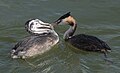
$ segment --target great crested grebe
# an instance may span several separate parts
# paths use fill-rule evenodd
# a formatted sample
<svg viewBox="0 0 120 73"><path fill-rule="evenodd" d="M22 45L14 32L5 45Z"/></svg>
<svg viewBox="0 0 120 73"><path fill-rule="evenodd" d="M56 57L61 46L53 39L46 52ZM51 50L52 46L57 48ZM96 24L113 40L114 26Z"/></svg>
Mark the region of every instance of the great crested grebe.
<svg viewBox="0 0 120 73"><path fill-rule="evenodd" d="M56 21L54 22L59 25L62 24L66 24L70 25L70 27L65 33L63 37L65 41L69 42L71 44L75 47L79 49L85 50L88 51L100 52L104 53L104 54L106 58L106 52L110 51L111 50L109 46L103 41L94 36L83 34L73 35L76 30L77 26L77 24L75 20L70 14L70 12L68 12L68 13L62 16Z"/></svg>
<svg viewBox="0 0 120 73"><path fill-rule="evenodd" d="M21 41L19 42L12 48L11 55L12 58L25 58L33 56L39 54L41 54L47 51L59 41L59 39L58 35L54 30L53 26L51 24L42 22L41 20L37 19L34 19L30 20L25 23L25 26L26 30L31 34L25 38Z"/></svg>

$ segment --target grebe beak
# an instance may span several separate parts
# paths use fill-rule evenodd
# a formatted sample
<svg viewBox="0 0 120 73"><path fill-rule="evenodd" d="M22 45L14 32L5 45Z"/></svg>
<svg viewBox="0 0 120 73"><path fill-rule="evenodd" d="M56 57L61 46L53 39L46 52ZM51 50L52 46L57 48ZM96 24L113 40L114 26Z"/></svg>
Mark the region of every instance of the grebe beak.
<svg viewBox="0 0 120 73"><path fill-rule="evenodd" d="M69 12L65 14L58 19L54 22L56 25L61 24L61 22L63 22L65 18L69 17L70 15L71 17L70 12Z"/></svg>

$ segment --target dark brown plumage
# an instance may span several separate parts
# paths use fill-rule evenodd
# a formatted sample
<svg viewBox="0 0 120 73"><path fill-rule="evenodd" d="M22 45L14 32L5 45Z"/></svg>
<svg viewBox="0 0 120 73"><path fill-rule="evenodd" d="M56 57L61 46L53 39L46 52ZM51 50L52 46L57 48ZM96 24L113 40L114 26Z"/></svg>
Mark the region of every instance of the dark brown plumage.
<svg viewBox="0 0 120 73"><path fill-rule="evenodd" d="M111 50L109 46L103 41L99 39L96 37L88 35L83 34L79 34L79 35L72 36L71 38L67 40L67 41L77 48L80 49L88 51L91 51L102 52L106 51Z"/></svg>

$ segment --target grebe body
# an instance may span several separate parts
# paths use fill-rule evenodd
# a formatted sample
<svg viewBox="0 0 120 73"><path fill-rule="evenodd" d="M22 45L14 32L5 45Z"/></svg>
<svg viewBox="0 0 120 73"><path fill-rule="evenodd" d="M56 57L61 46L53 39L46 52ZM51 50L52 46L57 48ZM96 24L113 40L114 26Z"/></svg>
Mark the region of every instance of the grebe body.
<svg viewBox="0 0 120 73"><path fill-rule="evenodd" d="M109 46L103 41L94 36L83 34L78 34L80 35L76 35L72 37L67 41L74 46L79 49L82 49L88 51L102 52L106 51L111 50ZM76 44L77 43L79 44Z"/></svg>
<svg viewBox="0 0 120 73"><path fill-rule="evenodd" d="M94 36L83 34L74 35L75 30L76 32L77 25L76 21L70 14L70 12L62 16L56 21L55 20L56 24L60 25L61 24L65 24L66 26L66 24L70 25L70 28L64 33L64 37L63 37L66 42L68 42L75 47L79 49L85 50L88 51L102 52L105 53L111 50L110 48L105 42L98 38Z"/></svg>
<svg viewBox="0 0 120 73"><path fill-rule="evenodd" d="M38 19L32 19L34 20L30 20L26 22L25 26L26 30L30 33L30 35L26 37L15 45L12 49L11 53L11 57L14 58L26 58L36 55L41 54L51 49L51 47L55 45L59 40L58 34L54 31L54 29L52 25L48 23L45 23Z"/></svg>

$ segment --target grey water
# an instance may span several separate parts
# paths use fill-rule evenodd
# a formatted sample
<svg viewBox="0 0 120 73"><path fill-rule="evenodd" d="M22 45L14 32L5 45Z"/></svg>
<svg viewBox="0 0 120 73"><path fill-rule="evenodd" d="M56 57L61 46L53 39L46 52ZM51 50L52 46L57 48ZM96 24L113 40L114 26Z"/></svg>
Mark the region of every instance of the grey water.
<svg viewBox="0 0 120 73"><path fill-rule="evenodd" d="M120 73L120 0L0 0L0 73ZM112 50L109 54L108 52L108 58L113 61L113 63L109 63L105 61L104 60L104 55L100 53L90 52L88 52L80 50L79 51L69 44L65 42L64 41L62 37L64 33L69 27L70 26L59 26L55 28L55 31L59 34L60 38L60 42L47 52L44 53L44 54L29 58L25 60L19 59L11 59L10 55L10 51L13 46L14 46L16 42L20 41L23 38L28 35L28 34L24 28L24 23L28 20L32 18L39 18L39 19L49 23L53 22L62 15L70 11L72 15L76 19L78 26L75 34L78 34L82 33L86 34L93 35L103 40L107 43L108 43Z"/></svg>

